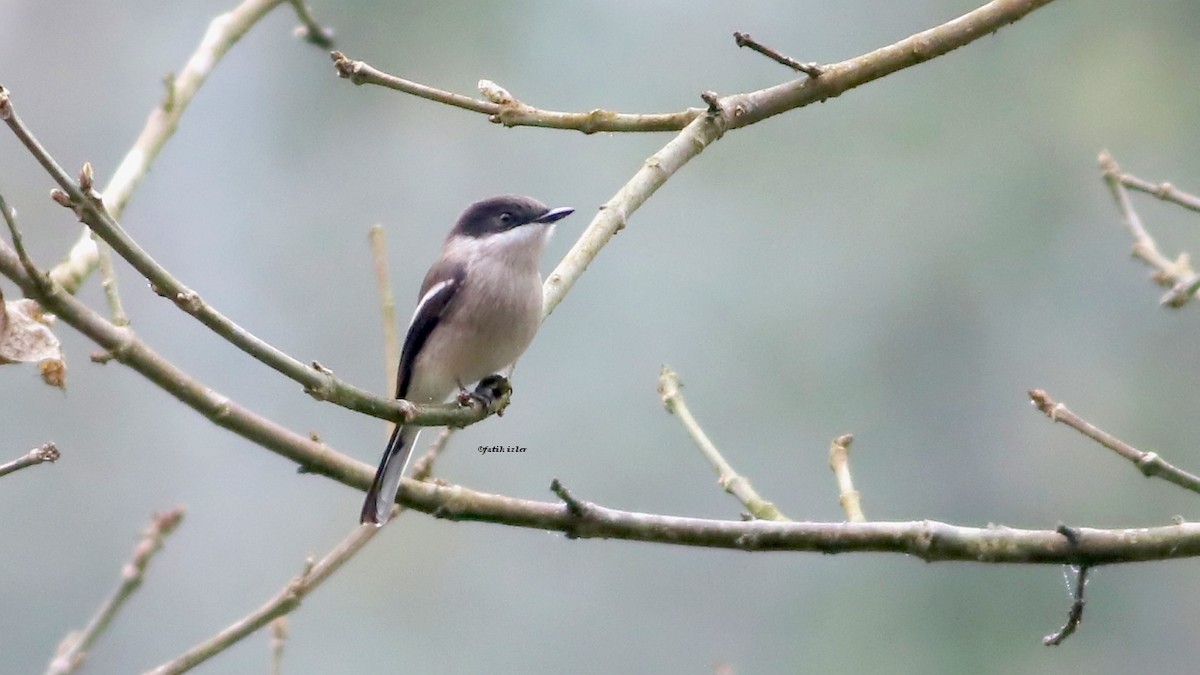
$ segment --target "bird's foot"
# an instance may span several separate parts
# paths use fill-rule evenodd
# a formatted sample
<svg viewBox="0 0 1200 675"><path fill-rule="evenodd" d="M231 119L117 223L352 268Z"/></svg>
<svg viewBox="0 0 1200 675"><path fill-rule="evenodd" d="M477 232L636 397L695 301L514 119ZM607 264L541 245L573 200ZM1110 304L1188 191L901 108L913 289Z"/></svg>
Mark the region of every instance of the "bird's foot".
<svg viewBox="0 0 1200 675"><path fill-rule="evenodd" d="M494 374L482 379L477 385L474 390L470 392L460 386L460 391L457 399L460 405L466 406L476 402L485 409L491 409L502 399L511 394L512 388L508 379L498 374ZM503 406L495 412L499 415L503 415Z"/></svg>

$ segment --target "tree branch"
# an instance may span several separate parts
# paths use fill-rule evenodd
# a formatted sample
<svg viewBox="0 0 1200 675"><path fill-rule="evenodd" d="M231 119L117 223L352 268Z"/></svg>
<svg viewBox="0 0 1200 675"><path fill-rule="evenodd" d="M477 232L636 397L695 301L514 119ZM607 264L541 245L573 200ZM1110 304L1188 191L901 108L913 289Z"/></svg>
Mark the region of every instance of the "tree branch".
<svg viewBox="0 0 1200 675"><path fill-rule="evenodd" d="M1117 172L1117 177L1122 186L1148 194L1161 200L1175 204L1189 210L1200 212L1200 197L1181 191L1169 182L1153 183L1144 180L1130 174ZM1110 159L1112 155L1107 155Z"/></svg>
<svg viewBox="0 0 1200 675"><path fill-rule="evenodd" d="M10 462L0 465L0 477L7 475L28 467L48 462L52 463L60 459L60 453L54 443L48 442L37 448L32 449L24 455Z"/></svg>
<svg viewBox="0 0 1200 675"><path fill-rule="evenodd" d="M832 523L711 520L620 511L576 500L588 507L579 513L559 503L536 502L477 492L462 487L403 480L398 501L407 507L450 520L475 521L561 532L580 538L605 538L752 551L887 552L910 554L926 560L955 560L1002 563L1106 564L1200 556L1200 524L1182 523L1166 527L1111 530L1082 528L1078 547L1069 547L1057 531L962 527L927 520L905 523ZM130 329L115 327L57 286L43 301L46 308L112 353L114 357L218 424L310 470L362 491L368 488L374 468L250 412L179 370L136 339ZM31 292L33 285L11 248L0 242L0 272Z"/></svg>
<svg viewBox="0 0 1200 675"><path fill-rule="evenodd" d="M740 128L792 109L837 96L847 90L951 51L1017 20L1052 0L996 0L959 18L886 47L848 61L823 67L821 76L815 79L805 78L747 94L741 94L718 99L718 114L695 115L678 135L648 159L627 183L603 206L544 284L544 316L549 316L599 252L625 225L632 214L680 168L723 135L726 130Z"/></svg>
<svg viewBox="0 0 1200 675"><path fill-rule="evenodd" d="M331 49L334 44L334 33L332 29L320 26L303 0L289 0L302 24L293 32L296 36L302 38L309 43L324 49Z"/></svg>
<svg viewBox="0 0 1200 675"><path fill-rule="evenodd" d="M861 494L854 488L849 467L849 449L853 439L853 434L845 434L834 439L831 444L830 451L830 466L834 474L839 490L839 502L851 522L865 522L866 519L861 507Z"/></svg>
<svg viewBox="0 0 1200 675"><path fill-rule="evenodd" d="M299 607L304 598L317 588L379 533L383 529L374 525L358 526L318 563L308 560L302 573L285 586L279 593L260 608L171 661L149 671L154 675L176 675L187 671L199 665L278 618L286 615Z"/></svg>
<svg viewBox="0 0 1200 675"><path fill-rule="evenodd" d="M395 302L389 279L385 231L382 225L376 224L369 229L368 235L377 287L380 297L380 307L384 341L385 391L391 392L396 390L396 380L400 355L400 339L397 331Z"/></svg>
<svg viewBox="0 0 1200 675"><path fill-rule="evenodd" d="M843 62L821 66L819 77L798 79L753 92L722 98L723 108L731 112L728 128L737 129L796 108L838 96L844 92L895 72L938 57L990 34L1047 4L1053 0L995 0L957 18L888 46ZM622 114L599 110L586 113L565 113L532 108L510 97L508 103L484 101L437 89L389 75L362 62L350 60L338 51L332 55L340 76L356 84L375 84L437 102L488 115L491 121L511 126L533 126L594 132L632 132L681 130L691 124L704 111L689 109L675 113L646 115Z"/></svg>
<svg viewBox="0 0 1200 675"><path fill-rule="evenodd" d="M726 492L735 496L747 509L753 517L760 519L783 521L790 520L771 502L762 498L753 487L749 480L735 471L712 442L691 413L681 393L682 384L674 371L664 364L660 371L658 390L664 406L668 412L675 416L715 470L718 476L718 485Z"/></svg>
<svg viewBox="0 0 1200 675"><path fill-rule="evenodd" d="M269 673L272 675L283 675L282 663L284 650L288 636L289 624L286 616L282 616L275 619L270 623L271 631Z"/></svg>
<svg viewBox="0 0 1200 675"><path fill-rule="evenodd" d="M1076 578L1074 589L1071 593L1072 601L1068 614L1068 618L1062 627L1053 633L1043 637L1043 644L1047 646L1058 646L1075 632L1082 621L1085 604L1085 593L1086 585L1089 579L1089 567L1085 565L1077 568ZM1063 570L1069 592L1072 587L1068 571Z"/></svg>
<svg viewBox="0 0 1200 675"><path fill-rule="evenodd" d="M155 515L151 523L143 533L130 561L122 570L122 579L116 590L102 605L82 632L69 634L60 644L56 654L47 670L48 675L61 675L74 672L83 664L89 650L99 636L105 631L124 604L140 586L151 558L162 548L165 540L179 525L185 512L180 506L170 511Z"/></svg>
<svg viewBox="0 0 1200 675"><path fill-rule="evenodd" d="M1200 210L1200 199L1177 190L1169 183L1154 185L1122 172L1110 153L1103 150L1098 158L1104 177L1133 240L1133 256L1141 260L1154 270L1152 278L1155 282L1170 289L1160 300L1161 305L1174 308L1183 307L1200 289L1200 275L1193 270L1187 252L1181 253L1173 262L1159 252L1155 241L1149 234L1133 206L1126 188L1136 189L1193 210Z"/></svg>
<svg viewBox="0 0 1200 675"><path fill-rule="evenodd" d="M264 16L284 0L246 0L232 10L215 18L211 23L197 48L178 75L170 75L165 79L166 93L164 100L152 111L136 141L121 162L103 191L106 206L115 219L119 220L128 202L166 142L174 133L184 112L198 91L230 48ZM52 278L70 293L74 293L99 262L98 250L89 230L85 228L65 259L51 271Z"/></svg>
<svg viewBox="0 0 1200 675"><path fill-rule="evenodd" d="M823 71L817 63L802 63L756 41L748 33L734 32L735 44L740 48L748 48L780 64L814 78L820 76Z"/></svg>
<svg viewBox="0 0 1200 675"><path fill-rule="evenodd" d="M589 504L583 516L558 503L537 502L477 492L462 487L403 480L398 501L404 506L451 520L477 521L562 532L574 537L596 537L753 551L778 550L833 552L902 552L926 559L1095 565L1200 556L1200 524L1182 523L1165 527L1116 530L1081 529L1079 547L1069 548L1056 531L961 527L932 521L901 523L791 523L771 521L723 521L627 512ZM57 287L43 301L47 309L112 353L114 357L218 424L310 470L362 491L368 488L374 469L253 413L187 375L138 341L128 327L116 327ZM34 285L10 247L0 242L0 272L31 292Z"/></svg>
<svg viewBox="0 0 1200 675"><path fill-rule="evenodd" d="M1145 477L1158 477L1194 492L1200 492L1200 478L1171 464L1160 457L1157 453L1141 451L1102 430L1071 412L1064 404L1056 402L1044 391L1035 389L1029 392L1031 400L1037 409L1045 414L1053 421L1065 424L1131 462Z"/></svg>
<svg viewBox="0 0 1200 675"><path fill-rule="evenodd" d="M678 113L654 114L627 114L597 109L584 113L574 113L543 110L524 104L510 95L506 90L487 80L480 80L479 88L487 100L482 100L432 87L385 73L362 61L352 60L339 51L330 53L339 76L357 85L370 84L381 86L446 105L487 115L490 122L509 126L536 126L561 129L577 130L587 134L599 132L639 132L672 131L682 128L702 111L692 109Z"/></svg>

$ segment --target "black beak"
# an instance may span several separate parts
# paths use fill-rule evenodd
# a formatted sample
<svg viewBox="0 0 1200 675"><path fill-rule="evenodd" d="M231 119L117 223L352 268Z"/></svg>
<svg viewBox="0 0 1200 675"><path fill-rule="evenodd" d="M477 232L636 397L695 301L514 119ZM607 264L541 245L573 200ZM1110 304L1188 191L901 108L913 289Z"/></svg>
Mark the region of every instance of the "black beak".
<svg viewBox="0 0 1200 675"><path fill-rule="evenodd" d="M573 213L574 209L569 207L560 207L551 209L531 222L546 224L553 223Z"/></svg>

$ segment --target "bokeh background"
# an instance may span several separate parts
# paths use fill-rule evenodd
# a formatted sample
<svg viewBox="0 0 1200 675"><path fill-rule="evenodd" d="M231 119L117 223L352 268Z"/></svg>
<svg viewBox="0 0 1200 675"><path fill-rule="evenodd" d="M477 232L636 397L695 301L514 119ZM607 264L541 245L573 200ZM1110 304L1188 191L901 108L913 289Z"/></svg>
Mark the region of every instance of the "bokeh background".
<svg viewBox="0 0 1200 675"><path fill-rule="evenodd" d="M656 373L664 361L680 372L690 404L731 462L794 519L841 520L826 450L833 436L854 432L853 469L869 518L1053 528L1058 522L1103 527L1159 525L1200 512L1195 495L1140 476L1129 464L1031 410L1024 392L1039 386L1106 430L1198 470L1199 309L1161 310L1100 177L1095 155L1108 147L1128 171L1200 190L1200 4L1119 1L1058 3L948 56L728 136L682 170L630 220L547 323L518 370L510 412L461 433L436 471L446 480L487 491L547 501L553 476L584 498L622 509L733 519L740 509L656 398ZM559 534L404 515L292 615L286 673L381 672L739 672L1192 672L1200 656L1196 561L1119 566L1095 572L1082 630L1057 650L1039 641L1063 622L1069 604L1060 568L924 563L897 555L746 554L614 541L569 541ZM561 224L543 265L549 271L598 207L670 136L503 129L477 115L337 78L325 53L292 37L295 15L282 6L250 33L216 69L127 210L123 224L160 261L234 320L302 360L318 360L351 382L384 392L382 336L365 232L383 222L402 322L445 231L466 203L499 192L526 193L579 212ZM0 480L0 671L39 672L66 631L81 627L111 589L149 515L181 503L189 512L136 595L91 654L87 673L134 673L167 660L257 607L355 527L361 494L319 477L297 475L289 463L211 424L123 366L90 364L91 342L62 326L71 371L66 394L43 386L30 366L0 370L0 452L5 460L52 439L64 458ZM819 2L317 3L315 15L337 29L338 48L392 73L469 95L487 77L533 105L563 110L671 111L700 104L699 91L746 92L791 78L790 72L732 43L738 29L805 61L836 62L903 38L974 8L973 0ZM44 143L70 168L90 159L105 182L162 96L162 76L180 67L227 1L83 3L0 0L0 80ZM139 336L190 373L252 409L374 465L384 442L384 423L315 401L154 295L121 263L122 294ZM51 181L7 132L0 134L0 182L40 262L57 261L80 227L46 197ZM1167 255L1200 248L1200 220L1143 196L1136 203ZM202 673L263 672L269 639L259 634L209 663ZM523 444L522 455L478 455L481 444ZM80 296L104 308L95 278Z"/></svg>

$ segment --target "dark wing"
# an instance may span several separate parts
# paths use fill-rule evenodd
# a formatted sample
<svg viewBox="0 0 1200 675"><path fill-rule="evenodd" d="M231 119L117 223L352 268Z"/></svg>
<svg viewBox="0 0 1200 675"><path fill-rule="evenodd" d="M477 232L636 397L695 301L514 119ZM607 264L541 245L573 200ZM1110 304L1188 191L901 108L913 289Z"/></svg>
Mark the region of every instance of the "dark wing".
<svg viewBox="0 0 1200 675"><path fill-rule="evenodd" d="M466 278L466 266L462 264L441 264L430 269L422 286L422 294L413 316L404 341L398 371L396 397L402 399L408 394L416 359L431 334L448 310Z"/></svg>

